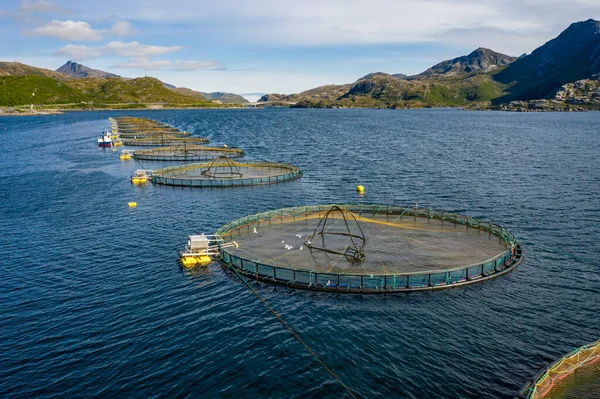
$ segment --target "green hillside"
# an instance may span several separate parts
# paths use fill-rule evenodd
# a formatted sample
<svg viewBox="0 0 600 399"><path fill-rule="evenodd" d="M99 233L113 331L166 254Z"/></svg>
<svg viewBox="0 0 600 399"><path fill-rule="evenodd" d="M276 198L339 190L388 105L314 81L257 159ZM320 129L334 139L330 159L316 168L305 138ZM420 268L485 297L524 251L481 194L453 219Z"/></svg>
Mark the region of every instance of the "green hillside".
<svg viewBox="0 0 600 399"><path fill-rule="evenodd" d="M162 82L154 78L141 78L128 80L117 78L104 79L96 78L73 79L62 81L42 76L0 76L0 106L15 106L29 104L61 104L89 102L109 104L116 103L130 103L134 104L151 103L187 104L207 101L203 98L198 96L191 96L176 92L165 87Z"/></svg>
<svg viewBox="0 0 600 399"><path fill-rule="evenodd" d="M475 103L485 104L502 95L507 86L495 81L490 73L474 73L469 75L451 76L438 76L422 79L406 80L383 74L361 79L350 87L345 85L338 87L347 91L338 98L333 98L324 93L320 95L314 88L310 96L296 95L290 98L298 101L293 107L330 107L334 106L351 107L390 107L394 108L413 107L449 107L464 106ZM327 86L328 93L332 92L331 86Z"/></svg>
<svg viewBox="0 0 600 399"><path fill-rule="evenodd" d="M600 21L588 20L572 24L556 38L541 46L530 54L515 58L480 47L470 54L439 63L419 74L411 76L386 74L381 72L370 73L352 84L323 86L296 94L269 94L262 97L260 102L286 104L299 108L346 107L400 108L425 107L467 107L475 109L488 108L526 110L596 109L600 106L596 100L600 95L596 86L600 70ZM567 85L573 82L578 82L574 90ZM566 91L572 94L566 97L558 94ZM589 89L579 91L579 86Z"/></svg>
<svg viewBox="0 0 600 399"><path fill-rule="evenodd" d="M0 76L0 106L13 106L29 104L44 104L71 103L89 100L78 90L61 81L43 76ZM31 94L35 92L35 96Z"/></svg>

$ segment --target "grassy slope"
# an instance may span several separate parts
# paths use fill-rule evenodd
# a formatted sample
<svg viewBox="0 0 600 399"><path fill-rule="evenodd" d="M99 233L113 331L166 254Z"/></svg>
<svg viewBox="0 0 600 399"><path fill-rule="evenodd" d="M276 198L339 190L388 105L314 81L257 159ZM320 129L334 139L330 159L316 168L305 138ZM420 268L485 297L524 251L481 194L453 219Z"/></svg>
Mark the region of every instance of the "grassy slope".
<svg viewBox="0 0 600 399"><path fill-rule="evenodd" d="M48 77L60 80L69 80L72 78L70 76L54 71L49 70L47 69L39 68L16 62L0 62L0 76L23 76L27 75L32 76L37 76Z"/></svg>
<svg viewBox="0 0 600 399"><path fill-rule="evenodd" d="M91 101L106 103L157 103L161 102L178 103L184 104L198 102L203 100L203 98L177 93L172 90L167 88L156 78L139 78L128 80L117 78L102 79L100 78L91 78L79 79L69 82L71 86L78 90Z"/></svg>
<svg viewBox="0 0 600 399"><path fill-rule="evenodd" d="M116 78L106 79L94 78L59 80L43 76L0 76L0 106L13 106L29 104L65 104L85 102L91 102L104 104L127 103L137 104L148 103L191 104L205 102L204 98L197 96L191 96L173 91L163 86L159 80L152 78L142 78L127 80ZM32 96L34 90L36 94Z"/></svg>
<svg viewBox="0 0 600 399"><path fill-rule="evenodd" d="M310 91L310 96L296 95L300 106L318 107L331 106L374 107L418 107L429 106L433 107L462 106L474 103L488 104L493 99L502 95L506 86L494 81L491 74L475 74L446 77L440 76L423 79L408 80L398 79L391 76L375 76L371 78L361 80L353 85L336 86L336 90L345 89L345 93L338 94L338 98L332 98L331 93L336 91L327 86L327 92L314 89Z"/></svg>
<svg viewBox="0 0 600 399"><path fill-rule="evenodd" d="M70 103L88 100L77 90L62 81L42 76L0 76L0 106L9 106L29 104L33 103L40 104ZM35 90L35 96L31 95Z"/></svg>

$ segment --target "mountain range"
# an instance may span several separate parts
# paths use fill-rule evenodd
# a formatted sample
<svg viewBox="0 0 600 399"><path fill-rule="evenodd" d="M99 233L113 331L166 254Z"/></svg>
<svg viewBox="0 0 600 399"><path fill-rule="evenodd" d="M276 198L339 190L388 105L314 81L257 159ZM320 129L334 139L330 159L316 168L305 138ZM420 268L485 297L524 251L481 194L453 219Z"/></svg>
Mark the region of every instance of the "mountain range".
<svg viewBox="0 0 600 399"><path fill-rule="evenodd" d="M528 55L513 57L480 47L467 55L441 62L416 75L410 76L380 72L370 73L349 84L322 86L292 95L270 94L261 97L260 102L301 107L364 107L397 108L459 106L481 108L495 107L508 109L516 107L523 110L529 109L529 102L533 100L532 109L543 104L552 109L569 109L575 106L582 108L600 108L600 95L595 96L600 67L600 22L592 19L572 24L557 37L544 44ZM556 93L571 93L567 97Z"/></svg>
<svg viewBox="0 0 600 399"><path fill-rule="evenodd" d="M120 76L110 73L95 69L90 68L81 64L72 61L68 61L55 71L75 78L85 78L89 77L102 78L119 78Z"/></svg>
<svg viewBox="0 0 600 399"><path fill-rule="evenodd" d="M35 103L39 105L56 104L68 105L77 108L120 106L163 103L181 106L198 105L205 106L217 103L239 104L249 102L239 95L228 93L203 93L185 88L178 88L151 77L131 79L88 67L78 63L69 61L55 71L31 66L16 62L0 62L0 106L17 106Z"/></svg>
<svg viewBox="0 0 600 399"><path fill-rule="evenodd" d="M211 92L213 93L200 92L185 88L177 88L176 86L163 82L163 85L168 88L185 95L194 97L200 100L215 100L224 103L242 104L249 101L237 94L221 92ZM122 78L119 76L114 74L91 68L73 61L68 61L55 71L76 78L96 77L99 78Z"/></svg>
<svg viewBox="0 0 600 399"><path fill-rule="evenodd" d="M392 74L381 72L370 73L351 83L339 85L325 85L295 94L265 94L259 101L268 105L285 105L295 107L366 107L377 108L462 107L480 109L537 110L565 110L600 109L600 22L590 19L572 24L558 36L534 50L531 54L514 57L480 47L469 54L441 62L416 75ZM206 106L217 103L241 104L248 101L239 95L221 92L207 93L174 86L151 77L128 79L70 61L54 71L14 62L0 62L0 106L16 106L30 104L66 104L75 108L118 106L136 106L147 103L159 103L176 106Z"/></svg>

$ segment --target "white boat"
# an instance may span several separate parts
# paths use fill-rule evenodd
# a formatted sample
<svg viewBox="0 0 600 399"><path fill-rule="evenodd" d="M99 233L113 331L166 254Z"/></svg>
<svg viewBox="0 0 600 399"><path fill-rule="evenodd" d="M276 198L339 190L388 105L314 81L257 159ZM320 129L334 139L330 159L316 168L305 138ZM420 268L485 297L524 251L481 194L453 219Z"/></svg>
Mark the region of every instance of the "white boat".
<svg viewBox="0 0 600 399"><path fill-rule="evenodd" d="M107 132L105 132L98 140L98 146L103 147L112 147L113 143L111 134Z"/></svg>

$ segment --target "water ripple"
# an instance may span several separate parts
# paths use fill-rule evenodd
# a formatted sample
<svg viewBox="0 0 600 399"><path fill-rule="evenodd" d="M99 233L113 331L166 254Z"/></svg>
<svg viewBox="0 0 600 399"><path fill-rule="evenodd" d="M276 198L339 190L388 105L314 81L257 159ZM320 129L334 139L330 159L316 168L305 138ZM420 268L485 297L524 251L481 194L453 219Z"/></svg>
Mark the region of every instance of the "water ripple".
<svg viewBox="0 0 600 399"><path fill-rule="evenodd" d="M248 110L129 112L163 121L218 143L242 147L250 157L295 163L306 173L302 179L287 184L226 190L198 190L131 186L127 179L137 164L118 161L118 153L96 148L94 137L109 126L106 118L120 113L79 113L33 118L0 118L4 147L0 177L0 227L4 233L0 245L0 292L0 397L206 397L345 398L344 390L273 317L236 277L217 264L187 272L178 267L173 249L191 232L211 232L235 218L276 208L337 202L410 204L462 212L506 226L524 242L527 260L514 273L486 283L442 292L381 297L329 295L250 283L360 397L509 398L542 368L571 349L598 338L600 289L599 256L600 186L598 113L537 115L443 110L382 111L378 110L306 110L268 109ZM366 185L366 197L358 198L353 188L358 184ZM127 208L128 201L137 201L138 208Z"/></svg>

